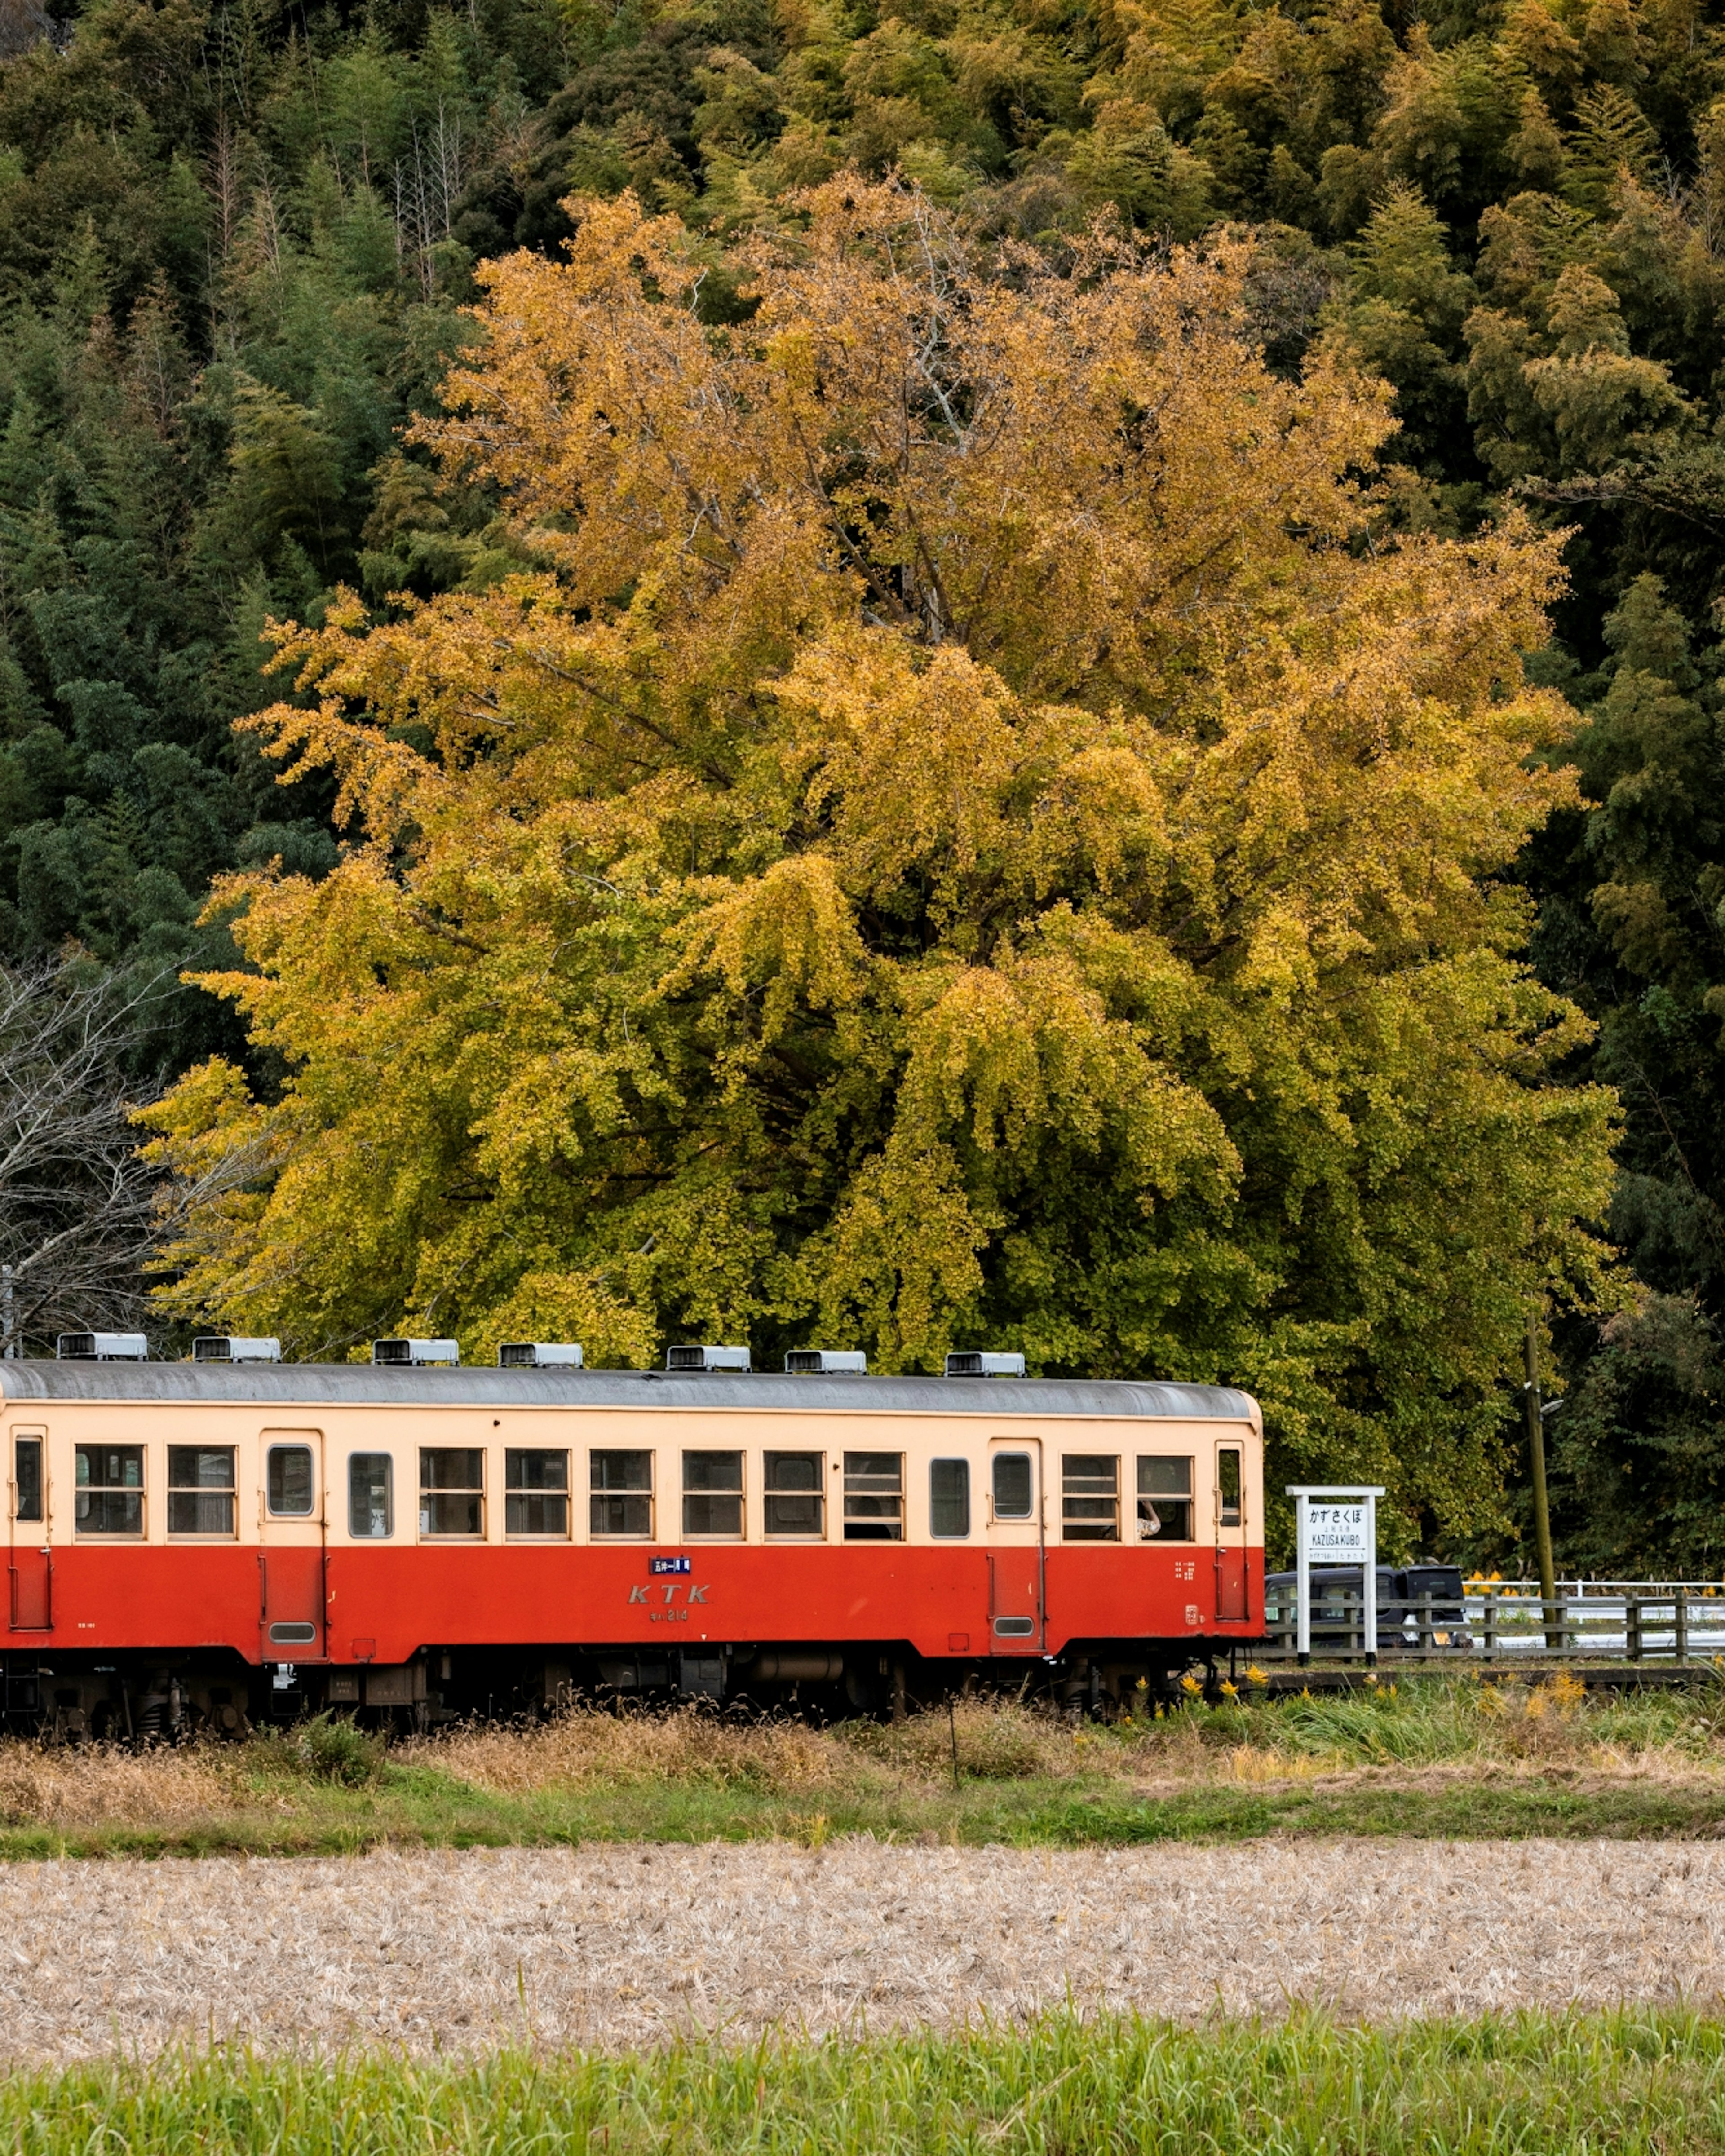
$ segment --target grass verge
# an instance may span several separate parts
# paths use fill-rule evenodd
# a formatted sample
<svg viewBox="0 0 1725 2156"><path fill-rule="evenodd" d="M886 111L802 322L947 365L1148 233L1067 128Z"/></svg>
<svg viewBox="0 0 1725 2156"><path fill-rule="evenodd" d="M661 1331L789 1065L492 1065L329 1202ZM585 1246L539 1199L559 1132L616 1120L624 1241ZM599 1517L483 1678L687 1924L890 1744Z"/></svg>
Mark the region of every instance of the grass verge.
<svg viewBox="0 0 1725 2156"><path fill-rule="evenodd" d="M581 1711L528 1729L473 1728L389 1746L346 1723L323 1721L234 1748L50 1753L19 1743L0 1747L0 1858L112 1854L344 1853L376 1845L778 1838L814 1843L843 1834L978 1844L1090 1845L1292 1835L1695 1836L1725 1833L1725 1686L1592 1700L1561 1675L1531 1689L1438 1677L1356 1696L1201 1703L1109 1727L1075 1727L1013 1704L971 1702L894 1727L858 1722L824 1732L792 1722L739 1723L691 1710L623 1717Z"/></svg>
<svg viewBox="0 0 1725 2156"><path fill-rule="evenodd" d="M0 2142L27 2156L125 2148L130 2156L290 2148L297 2156L393 2156L393 2151L516 2156L552 2148L624 2156L651 2150L870 2156L914 2149L922 2156L1250 2149L1268 2156L1681 2156L1725 2150L1725 2025L1689 2013L1626 2009L1606 2015L1526 2015L1363 2029L1302 2015L1274 2026L1218 2020L1197 2030L1138 2020L1048 2017L1019 2030L731 2047L711 2043L632 2056L495 2056L480 2062L409 2062L379 2051L328 2060L261 2059L241 2052L0 2076Z"/></svg>

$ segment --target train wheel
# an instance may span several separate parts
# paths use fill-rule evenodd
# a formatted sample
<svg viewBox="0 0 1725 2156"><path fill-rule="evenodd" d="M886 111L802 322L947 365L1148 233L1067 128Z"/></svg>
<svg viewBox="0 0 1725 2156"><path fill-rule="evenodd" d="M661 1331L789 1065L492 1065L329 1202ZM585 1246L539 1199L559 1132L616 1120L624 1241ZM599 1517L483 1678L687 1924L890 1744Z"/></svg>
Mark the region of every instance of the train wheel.
<svg viewBox="0 0 1725 2156"><path fill-rule="evenodd" d="M847 1661L843 1679L844 1697L852 1712L860 1717L875 1717L880 1710L875 1681L870 1671L855 1667Z"/></svg>

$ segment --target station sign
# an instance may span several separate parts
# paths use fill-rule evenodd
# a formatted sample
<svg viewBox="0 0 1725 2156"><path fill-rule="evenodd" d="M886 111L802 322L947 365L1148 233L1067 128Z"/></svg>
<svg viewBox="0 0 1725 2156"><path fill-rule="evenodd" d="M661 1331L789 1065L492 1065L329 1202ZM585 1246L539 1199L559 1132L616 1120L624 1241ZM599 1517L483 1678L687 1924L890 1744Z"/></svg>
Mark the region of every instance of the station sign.
<svg viewBox="0 0 1725 2156"><path fill-rule="evenodd" d="M1362 1643L1368 1664L1376 1661L1377 1638L1376 1499L1385 1492L1384 1486L1287 1486L1286 1493L1295 1499L1296 1519L1296 1646L1300 1663L1309 1662L1311 1648L1311 1573L1312 1566L1358 1565L1362 1570Z"/></svg>
<svg viewBox="0 0 1725 2156"><path fill-rule="evenodd" d="M1375 1535L1372 1500L1363 1497L1347 1502L1308 1500L1305 1507L1306 1546L1311 1562L1321 1564L1375 1563Z"/></svg>

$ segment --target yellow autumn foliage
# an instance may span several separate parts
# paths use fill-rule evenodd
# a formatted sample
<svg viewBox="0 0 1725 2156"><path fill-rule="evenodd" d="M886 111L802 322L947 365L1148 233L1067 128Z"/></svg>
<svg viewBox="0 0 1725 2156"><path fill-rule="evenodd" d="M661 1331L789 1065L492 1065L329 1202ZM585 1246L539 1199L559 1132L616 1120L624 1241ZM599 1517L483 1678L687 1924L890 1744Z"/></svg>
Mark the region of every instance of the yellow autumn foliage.
<svg viewBox="0 0 1725 2156"><path fill-rule="evenodd" d="M912 192L842 177L807 196L799 227L740 243L732 267L759 304L743 323L702 321L700 266L680 227L622 200L578 203L566 261L515 255L484 272L483 336L424 439L441 466L495 485L540 567L490 588L280 632L296 694L253 723L285 774L333 773L352 840L326 879L251 874L218 891L248 967L212 979L290 1075L267 1102L220 1063L193 1072L152 1115L157 1153L190 1177L244 1160L249 1179L197 1215L167 1293L204 1316L326 1353L398 1328L456 1332L477 1353L511 1330L581 1333L594 1359L642 1360L669 1337L867 1347L877 1368L928 1368L952 1344L1020 1345L1037 1368L1235 1380L1264 1395L1287 1465L1348 1462L1449 1513L1490 1491L1495 1399L1530 1296L1587 1288L1609 1174L1609 1096L1546 1083L1585 1024L1519 962L1527 911L1501 872L1572 785L1545 757L1565 712L1522 676L1560 578L1554 543L1512 521L1465 542L1389 534L1358 476L1389 429L1385 392L1319 359L1296 382L1271 372L1251 341L1245 252L1143 255L1102 227L1065 263L980 251Z"/></svg>

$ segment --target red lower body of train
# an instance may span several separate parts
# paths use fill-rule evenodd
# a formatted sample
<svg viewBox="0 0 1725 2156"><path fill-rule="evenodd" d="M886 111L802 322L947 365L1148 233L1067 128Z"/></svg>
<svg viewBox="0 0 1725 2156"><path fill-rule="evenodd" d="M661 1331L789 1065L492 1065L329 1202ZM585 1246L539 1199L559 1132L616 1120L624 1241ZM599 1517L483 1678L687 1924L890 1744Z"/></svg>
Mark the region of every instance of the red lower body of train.
<svg viewBox="0 0 1725 2156"><path fill-rule="evenodd" d="M539 1711L583 1691L814 1704L859 1712L937 1694L968 1677L1031 1686L1101 1707L1172 1682L1262 1636L1264 1562L1260 1547L1034 1545L977 1549L872 1543L816 1546L353 1547L73 1547L11 1550L4 1702L10 1720L102 1736L228 1728L329 1706L429 1722L470 1712Z"/></svg>

